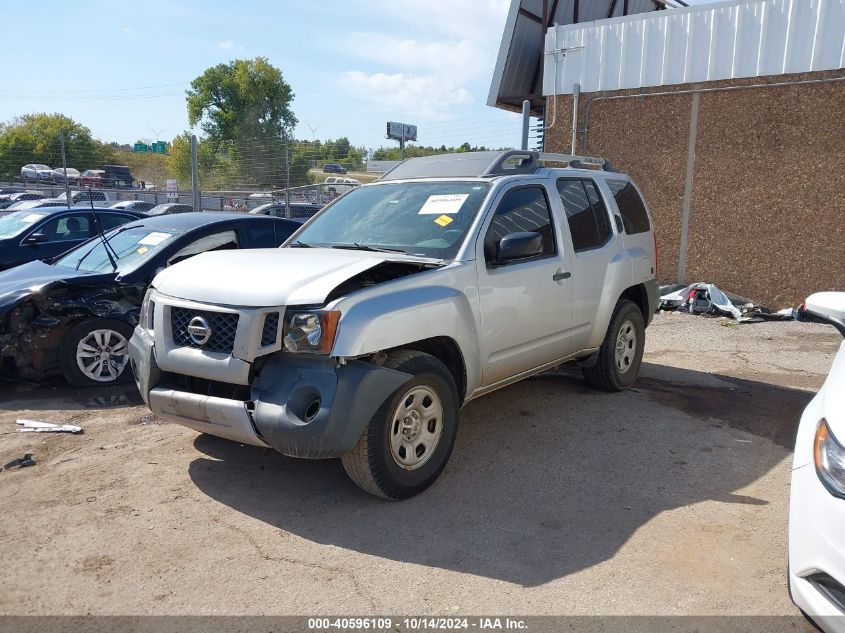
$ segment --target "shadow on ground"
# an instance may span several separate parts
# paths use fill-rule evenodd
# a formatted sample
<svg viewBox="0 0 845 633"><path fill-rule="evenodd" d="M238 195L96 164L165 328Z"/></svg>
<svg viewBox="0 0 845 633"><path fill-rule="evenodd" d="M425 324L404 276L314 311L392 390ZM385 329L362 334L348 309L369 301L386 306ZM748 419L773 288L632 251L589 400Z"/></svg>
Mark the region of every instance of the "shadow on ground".
<svg viewBox="0 0 845 633"><path fill-rule="evenodd" d="M759 505L768 502L736 493L788 457L800 413L813 394L757 382L653 365L645 367L635 390L617 394L601 394L588 389L577 375L567 371L545 374L474 401L462 412L458 443L444 475L428 492L402 503L384 502L360 492L346 477L338 460L311 461L288 459L272 451L243 446L208 436L198 436L194 446L206 455L190 464L190 475L200 490L231 508L306 539L393 560L442 568L534 586L577 572L611 557L639 527L663 511L704 501Z"/></svg>
<svg viewBox="0 0 845 633"><path fill-rule="evenodd" d="M59 378L43 382L35 383L0 379L0 411L21 409L36 410L57 410L85 408L96 409L109 409L144 404L141 396L133 382L113 386L78 388L72 387Z"/></svg>

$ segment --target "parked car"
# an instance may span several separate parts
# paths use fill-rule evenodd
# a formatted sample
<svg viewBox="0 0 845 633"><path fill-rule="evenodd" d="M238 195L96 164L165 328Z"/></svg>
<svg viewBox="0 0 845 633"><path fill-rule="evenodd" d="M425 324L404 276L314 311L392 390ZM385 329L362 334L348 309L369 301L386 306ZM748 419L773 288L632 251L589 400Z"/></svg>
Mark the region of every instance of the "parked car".
<svg viewBox="0 0 845 633"><path fill-rule="evenodd" d="M8 197L0 202L0 209L6 209L19 202L31 200L41 200L45 198L44 194L23 191L25 192L12 193Z"/></svg>
<svg viewBox="0 0 845 633"><path fill-rule="evenodd" d="M340 184L355 185L359 185L362 183L358 180L353 178L343 177L330 176L325 179L325 184Z"/></svg>
<svg viewBox="0 0 845 633"><path fill-rule="evenodd" d="M98 232L91 207L82 207L69 209L65 206L44 208L35 208L0 215L0 271L25 263L56 256L88 240ZM104 231L144 216L142 214L129 211L114 211L107 209L97 209L97 215Z"/></svg>
<svg viewBox="0 0 845 633"><path fill-rule="evenodd" d="M43 199L41 200L27 200L16 202L3 211L9 212L26 210L39 208L58 207L67 207L66 202L53 199Z"/></svg>
<svg viewBox="0 0 845 633"><path fill-rule="evenodd" d="M0 199L3 199L11 195L11 194L23 192L25 190L21 187L17 186L2 186L0 189Z"/></svg>
<svg viewBox="0 0 845 633"><path fill-rule="evenodd" d="M169 215L194 212L193 206L188 204L176 203L163 203L155 206L145 213L150 216Z"/></svg>
<svg viewBox="0 0 845 633"><path fill-rule="evenodd" d="M641 366L646 329L658 305L655 238L648 210L634 182L599 159L578 159L607 169L547 168L546 161L560 161L560 155L510 151L466 153L408 160L375 183L361 186L335 201L306 223L281 249L239 253L208 253L160 273L154 280L129 348L140 393L155 414L202 432L304 458L340 457L349 477L365 491L390 499L403 499L421 492L440 476L455 442L460 407L474 398L564 362L579 361L588 384L605 391L621 391L633 385Z"/></svg>
<svg viewBox="0 0 845 633"><path fill-rule="evenodd" d="M195 213L133 221L106 233L105 238L112 250L110 259L101 237L97 237L48 262L37 261L0 273L0 365L14 376L35 380L59 373L73 386L108 385L129 377L127 344L138 318L141 304L149 283L157 271L203 252L236 249L277 247L300 225L286 220L246 216L242 214L207 214Z"/></svg>
<svg viewBox="0 0 845 633"><path fill-rule="evenodd" d="M153 202L138 200L124 200L113 204L108 208L115 209L123 209L144 212L148 211L156 206Z"/></svg>
<svg viewBox="0 0 845 633"><path fill-rule="evenodd" d="M128 166L112 165L104 165L102 178L104 187L111 188L132 188L134 184L134 178Z"/></svg>
<svg viewBox="0 0 845 633"><path fill-rule="evenodd" d="M44 181L52 181L53 170L48 166L44 164L28 164L21 168L21 180Z"/></svg>
<svg viewBox="0 0 845 633"><path fill-rule="evenodd" d="M792 470L789 534L789 590L793 602L823 630L829 633L842 633L845 629L845 515L845 341L840 345L825 383L804 410L798 429ZM845 292L820 292L809 297L799 315L799 320L809 320L833 325L845 338Z"/></svg>
<svg viewBox="0 0 845 633"><path fill-rule="evenodd" d="M115 196L111 192L90 190L90 192L86 189L82 190L74 191L70 192L71 205L78 205L93 202L98 206L107 206L115 201ZM54 199L65 202L67 199L67 193L63 192Z"/></svg>
<svg viewBox="0 0 845 633"><path fill-rule="evenodd" d="M286 206L284 202L277 201L261 205L248 212L254 215L266 215L283 218L286 217ZM291 203L291 219L296 219L303 220L311 217L321 210L323 206L318 204L300 203Z"/></svg>
<svg viewBox="0 0 845 633"><path fill-rule="evenodd" d="M323 173L333 173L346 174L348 170L339 164L333 163L325 163L322 169Z"/></svg>
<svg viewBox="0 0 845 633"><path fill-rule="evenodd" d="M87 170L80 175L79 183L81 186L102 187L104 183L103 176L105 171L101 170Z"/></svg>
<svg viewBox="0 0 845 633"><path fill-rule="evenodd" d="M65 178L65 172L64 168L57 168L53 170L52 182L64 184L66 179L69 184L78 184L81 175L78 170L71 168L67 168L67 178Z"/></svg>

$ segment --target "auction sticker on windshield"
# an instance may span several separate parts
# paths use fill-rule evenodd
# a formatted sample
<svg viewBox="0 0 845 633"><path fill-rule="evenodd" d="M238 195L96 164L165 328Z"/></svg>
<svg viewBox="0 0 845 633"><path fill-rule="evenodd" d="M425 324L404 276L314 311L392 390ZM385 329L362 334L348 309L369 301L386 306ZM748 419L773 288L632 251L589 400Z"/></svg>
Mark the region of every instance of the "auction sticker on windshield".
<svg viewBox="0 0 845 633"><path fill-rule="evenodd" d="M437 215L458 213L463 204L469 196L469 194L439 194L437 195L430 195L418 213L419 215L430 214Z"/></svg>
<svg viewBox="0 0 845 633"><path fill-rule="evenodd" d="M138 244L145 245L156 246L160 244L172 236L168 233L158 232L152 232L139 241Z"/></svg>

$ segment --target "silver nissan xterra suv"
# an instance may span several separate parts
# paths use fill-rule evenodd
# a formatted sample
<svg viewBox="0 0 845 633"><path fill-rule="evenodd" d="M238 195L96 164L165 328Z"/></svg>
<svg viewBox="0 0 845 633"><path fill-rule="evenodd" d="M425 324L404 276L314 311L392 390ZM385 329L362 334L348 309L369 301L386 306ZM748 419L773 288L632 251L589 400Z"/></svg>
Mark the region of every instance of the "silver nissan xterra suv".
<svg viewBox="0 0 845 633"><path fill-rule="evenodd" d="M363 490L390 499L405 499L425 490L443 471L455 442L460 408L472 399L562 363L578 361L589 384L609 392L632 385L641 366L645 331L659 302L654 234L648 210L634 183L602 159L521 151L446 154L406 160L376 182L353 190L323 209L278 249L204 253L165 270L156 277L144 301L139 324L130 342L132 366L141 395L156 415L202 432L304 458L340 457L347 473Z"/></svg>

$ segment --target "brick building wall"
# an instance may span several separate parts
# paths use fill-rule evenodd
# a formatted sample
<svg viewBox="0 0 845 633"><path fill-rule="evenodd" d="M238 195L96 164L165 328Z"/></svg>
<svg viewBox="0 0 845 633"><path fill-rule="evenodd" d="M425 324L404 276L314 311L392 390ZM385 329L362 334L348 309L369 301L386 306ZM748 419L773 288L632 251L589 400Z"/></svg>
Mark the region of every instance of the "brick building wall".
<svg viewBox="0 0 845 633"><path fill-rule="evenodd" d="M685 280L709 282L777 308L798 305L807 295L819 290L845 290L845 81L836 82L701 93ZM582 94L579 105L578 153L609 158L616 168L631 175L645 193L655 220L660 254L660 278L664 283L677 281L683 198L692 97L691 93L604 101L598 97L793 81L845 76L842 70L836 71L613 92ZM557 123L546 134L546 150L569 153L571 146L572 97L561 94L557 104ZM547 120L551 120L552 100L547 100Z"/></svg>

